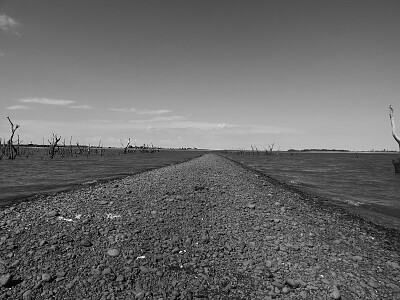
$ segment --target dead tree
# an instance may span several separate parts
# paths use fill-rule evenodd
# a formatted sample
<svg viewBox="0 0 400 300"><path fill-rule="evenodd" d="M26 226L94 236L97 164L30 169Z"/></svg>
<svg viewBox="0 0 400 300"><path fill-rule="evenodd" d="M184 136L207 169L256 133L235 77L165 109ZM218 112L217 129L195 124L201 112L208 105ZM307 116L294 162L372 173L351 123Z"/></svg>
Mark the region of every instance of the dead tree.
<svg viewBox="0 0 400 300"><path fill-rule="evenodd" d="M274 143L271 144L273 145L268 145L269 153L269 155L272 155L273 150L274 146Z"/></svg>
<svg viewBox="0 0 400 300"><path fill-rule="evenodd" d="M79 142L76 143L78 150L76 154L77 157L78 153L80 155L82 151L81 152L81 147L79 143Z"/></svg>
<svg viewBox="0 0 400 300"><path fill-rule="evenodd" d="M51 142L49 139L50 147L49 152L51 160L52 159L53 159L57 151L56 152L56 148L59 146L57 145L61 138L61 136L59 137L56 136L58 135L53 133L53 137Z"/></svg>
<svg viewBox="0 0 400 300"><path fill-rule="evenodd" d="M11 136L7 143L6 151L9 159L15 159L18 153L18 151L14 145L13 143L13 139L15 134L15 131L21 126L17 125L14 125L10 119L9 117L6 118L9 120L11 128Z"/></svg>
<svg viewBox="0 0 400 300"><path fill-rule="evenodd" d="M122 153L127 154L128 153L128 149L130 145L130 138L128 138L128 142L126 146L125 145L125 148L123 144L121 139L121 142L120 140L122 147L124 147L124 150L124 152Z"/></svg>
<svg viewBox="0 0 400 300"><path fill-rule="evenodd" d="M2 140L0 137L0 160L1 160L5 153L6 146L5 141L4 139L4 148L2 144Z"/></svg>
<svg viewBox="0 0 400 300"><path fill-rule="evenodd" d="M72 135L70 139L69 149L69 153L72 158L73 155L72 140Z"/></svg>
<svg viewBox="0 0 400 300"><path fill-rule="evenodd" d="M391 124L392 134L393 137L398 144L399 146L399 154L400 152L400 136L398 135L397 135L395 126L394 117L393 115L394 111L391 105L389 107L389 115ZM392 162L395 168L395 173L400 173L400 157L399 157L396 159L392 160Z"/></svg>

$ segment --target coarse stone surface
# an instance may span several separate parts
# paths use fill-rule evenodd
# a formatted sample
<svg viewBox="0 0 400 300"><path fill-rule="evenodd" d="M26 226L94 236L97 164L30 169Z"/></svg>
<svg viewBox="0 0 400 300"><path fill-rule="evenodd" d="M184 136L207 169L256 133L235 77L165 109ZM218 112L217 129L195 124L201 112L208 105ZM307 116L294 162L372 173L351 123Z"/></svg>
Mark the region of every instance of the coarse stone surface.
<svg viewBox="0 0 400 300"><path fill-rule="evenodd" d="M399 249L394 247L385 230L356 218L352 218L338 210L309 201L300 194L273 182L269 178L216 154L207 154L190 161L75 190L42 197L35 201L22 203L0 211L0 299L270 299L400 299L400 282Z"/></svg>

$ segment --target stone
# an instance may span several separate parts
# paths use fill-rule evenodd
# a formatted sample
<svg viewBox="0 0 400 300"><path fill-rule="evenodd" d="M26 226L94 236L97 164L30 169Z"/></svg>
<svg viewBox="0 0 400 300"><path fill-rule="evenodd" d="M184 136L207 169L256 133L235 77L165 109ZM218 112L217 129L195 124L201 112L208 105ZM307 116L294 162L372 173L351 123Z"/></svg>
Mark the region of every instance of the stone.
<svg viewBox="0 0 400 300"><path fill-rule="evenodd" d="M31 300L32 298L32 291L30 290L28 290L24 292L22 296L23 300Z"/></svg>
<svg viewBox="0 0 400 300"><path fill-rule="evenodd" d="M90 243L92 242L86 239L83 239L80 243L81 245L85 247L89 247L93 245L94 244Z"/></svg>
<svg viewBox="0 0 400 300"><path fill-rule="evenodd" d="M6 286L10 283L12 279L12 275L9 273L6 274L1 276L0 279L0 286Z"/></svg>
<svg viewBox="0 0 400 300"><path fill-rule="evenodd" d="M353 260L358 262L361 261L362 261L362 257L360 256L353 256L352 258Z"/></svg>
<svg viewBox="0 0 400 300"><path fill-rule="evenodd" d="M297 288L299 286L299 282L293 279L289 278L287 279L286 280L287 285L288 285L293 288Z"/></svg>
<svg viewBox="0 0 400 300"><path fill-rule="evenodd" d="M106 268L102 271L102 275L106 275L111 274L111 268L108 267Z"/></svg>
<svg viewBox="0 0 400 300"><path fill-rule="evenodd" d="M274 280L276 281L272 282L272 285L280 289L281 289L285 286L283 284L278 281Z"/></svg>
<svg viewBox="0 0 400 300"><path fill-rule="evenodd" d="M48 211L47 216L52 217L59 216L59 212L55 210L53 210L49 212Z"/></svg>
<svg viewBox="0 0 400 300"><path fill-rule="evenodd" d="M398 263L390 261L387 261L387 264L394 269L399 269L400 267Z"/></svg>
<svg viewBox="0 0 400 300"><path fill-rule="evenodd" d="M341 299L341 296L339 290L335 287L330 295L331 298L336 300Z"/></svg>
<svg viewBox="0 0 400 300"><path fill-rule="evenodd" d="M120 250L118 249L109 249L107 253L109 256L114 257L118 256L120 254Z"/></svg>
<svg viewBox="0 0 400 300"><path fill-rule="evenodd" d="M248 204L247 207L247 208L251 209L255 209L256 205L252 204Z"/></svg>
<svg viewBox="0 0 400 300"><path fill-rule="evenodd" d="M41 277L42 281L48 282L51 281L51 275L47 273L44 273L44 275L43 273Z"/></svg>

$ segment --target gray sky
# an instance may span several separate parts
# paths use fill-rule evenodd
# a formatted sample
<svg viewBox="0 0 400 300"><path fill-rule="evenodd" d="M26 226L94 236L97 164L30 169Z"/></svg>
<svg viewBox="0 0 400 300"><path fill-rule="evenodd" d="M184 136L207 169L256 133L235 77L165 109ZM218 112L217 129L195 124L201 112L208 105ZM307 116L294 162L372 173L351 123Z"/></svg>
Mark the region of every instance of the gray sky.
<svg viewBox="0 0 400 300"><path fill-rule="evenodd" d="M400 1L320 1L187 1L114 1L0 0L0 137L9 138L8 116L22 127L17 131L24 142L42 143L43 137L47 141L54 132L75 142L97 144L101 138L105 146L118 146L130 138L138 144L149 143L166 147L248 148L252 144L261 149L272 143L282 150L293 148L331 148L355 150L384 149L397 149L397 144L391 136L388 107L392 103L400 125Z"/></svg>

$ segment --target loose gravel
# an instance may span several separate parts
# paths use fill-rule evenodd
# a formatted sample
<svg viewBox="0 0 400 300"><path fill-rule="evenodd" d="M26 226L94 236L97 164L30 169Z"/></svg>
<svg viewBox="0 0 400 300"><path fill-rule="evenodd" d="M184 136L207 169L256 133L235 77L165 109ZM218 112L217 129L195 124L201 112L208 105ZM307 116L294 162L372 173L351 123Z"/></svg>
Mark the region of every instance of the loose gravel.
<svg viewBox="0 0 400 300"><path fill-rule="evenodd" d="M45 196L33 202L26 202L0 211L0 299L251 299L400 299L400 249L395 249L384 230L344 214L340 211L305 200L304 196L275 183L268 178L227 159L214 154L206 154L200 158L136 175L50 196Z"/></svg>

